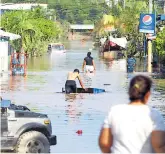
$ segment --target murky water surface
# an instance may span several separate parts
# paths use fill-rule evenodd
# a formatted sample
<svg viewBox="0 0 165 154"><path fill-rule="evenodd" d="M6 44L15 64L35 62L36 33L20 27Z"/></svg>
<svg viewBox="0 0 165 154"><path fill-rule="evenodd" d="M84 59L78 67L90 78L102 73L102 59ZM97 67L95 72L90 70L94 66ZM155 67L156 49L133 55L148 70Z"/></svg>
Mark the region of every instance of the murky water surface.
<svg viewBox="0 0 165 154"><path fill-rule="evenodd" d="M73 71L73 69L77 68L81 69L83 60L90 48L92 48L92 42L88 42L83 44L77 41L74 41L69 44L70 48L66 54L54 54L50 56L45 56L45 57L29 59L28 64L28 73L27 77L14 77L4 76L1 80L3 98L12 100L16 104L27 105L31 110L48 114L52 122L53 134L57 135L58 144L51 147L51 152L62 152L60 153L68 152L73 153L86 152L95 153L100 152L98 145L98 136L104 119L110 107L113 105L121 103L128 103L127 89L129 81L136 74L127 74L125 68L125 60L115 61L112 62L100 57L97 51L91 51L95 61L97 70L95 75L85 75L80 73L87 88L88 87L104 88L107 92L100 94L78 94L78 95L69 97L64 94L60 93L65 83L68 71ZM150 104L156 107L165 114L165 91L162 87L158 87L159 80L154 80L155 84L153 90L152 97L150 100ZM78 130L82 130L82 135L80 136L75 132ZM80 86L78 81L76 85ZM110 85L103 85L108 84Z"/></svg>

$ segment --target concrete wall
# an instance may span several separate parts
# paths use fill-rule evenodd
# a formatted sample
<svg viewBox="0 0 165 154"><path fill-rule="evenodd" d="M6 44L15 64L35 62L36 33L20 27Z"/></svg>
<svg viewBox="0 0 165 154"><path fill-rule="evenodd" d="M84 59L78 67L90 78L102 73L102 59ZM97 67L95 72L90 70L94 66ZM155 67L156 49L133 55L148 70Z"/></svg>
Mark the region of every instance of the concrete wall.
<svg viewBox="0 0 165 154"><path fill-rule="evenodd" d="M6 41L4 42L0 42L0 73L4 71L4 72L8 72L8 42Z"/></svg>

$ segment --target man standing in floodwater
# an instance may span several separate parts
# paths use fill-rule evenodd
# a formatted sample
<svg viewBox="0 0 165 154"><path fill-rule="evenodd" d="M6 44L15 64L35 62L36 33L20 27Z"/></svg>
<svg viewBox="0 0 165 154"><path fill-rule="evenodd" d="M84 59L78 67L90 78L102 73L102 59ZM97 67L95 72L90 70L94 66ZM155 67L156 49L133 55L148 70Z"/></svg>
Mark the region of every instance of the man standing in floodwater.
<svg viewBox="0 0 165 154"><path fill-rule="evenodd" d="M91 58L91 52L88 52L87 55L88 56L84 58L83 66L82 67L82 71L84 71L84 67L85 65L86 73L89 73L87 72L93 73L96 69L95 64L93 58L92 56Z"/></svg>
<svg viewBox="0 0 165 154"><path fill-rule="evenodd" d="M136 59L134 58L130 55L128 55L127 64L127 72L130 72L128 73L133 72L134 72L135 67L136 63Z"/></svg>
<svg viewBox="0 0 165 154"><path fill-rule="evenodd" d="M68 75L67 80L65 84L65 91L67 94L72 93L76 93L77 89L77 88L76 84L75 79L78 78L80 84L83 89L85 89L84 86L84 85L81 79L79 74L79 70L77 69L76 68L73 72L69 72Z"/></svg>

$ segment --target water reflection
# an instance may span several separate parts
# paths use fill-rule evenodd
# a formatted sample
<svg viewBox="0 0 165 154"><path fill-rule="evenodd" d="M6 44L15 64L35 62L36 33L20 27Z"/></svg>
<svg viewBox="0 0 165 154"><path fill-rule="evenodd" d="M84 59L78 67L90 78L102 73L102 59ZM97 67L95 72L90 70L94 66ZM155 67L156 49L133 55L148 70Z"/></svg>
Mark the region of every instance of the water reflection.
<svg viewBox="0 0 165 154"><path fill-rule="evenodd" d="M100 54L100 61L104 61L103 62L106 66L106 70L108 71L109 70L113 71L111 70L116 71L124 71L126 73L127 70L126 67L127 64L126 59L123 58L114 60L114 58L110 57L105 57L104 55Z"/></svg>
<svg viewBox="0 0 165 154"><path fill-rule="evenodd" d="M88 88L92 87L92 78L94 78L95 74L96 73L84 73L82 77L84 85L87 89L88 86Z"/></svg>
<svg viewBox="0 0 165 154"><path fill-rule="evenodd" d="M26 90L27 84L26 86L27 78L28 77L18 76L13 76L7 75L4 77L0 79L4 79L2 80L1 81L1 90L2 94L3 92L12 91L22 91Z"/></svg>
<svg viewBox="0 0 165 154"><path fill-rule="evenodd" d="M51 67L51 63L49 61L48 55L44 56L38 57L29 58L27 62L28 64L28 71L34 71L32 72L36 71L34 72L43 71L49 71Z"/></svg>
<svg viewBox="0 0 165 154"><path fill-rule="evenodd" d="M76 99L77 94L65 94L65 101L72 102Z"/></svg>
<svg viewBox="0 0 165 154"><path fill-rule="evenodd" d="M79 153L80 151L85 153L87 152L96 153L100 152L98 145L98 137L101 125L110 107L116 104L128 103L128 98L127 91L130 79L137 73L126 74L125 68L125 64L124 60L118 60L106 59L103 57L99 56L98 52L93 50L91 55L94 57L96 65L96 74L81 74L86 87L102 88L109 92L105 93L99 94L86 94L66 95L60 92L65 83L68 71L71 71L77 68L81 69L83 60L90 48L92 48L92 42L86 42L84 46L80 48L81 42L75 41L71 41L65 55L47 55L43 57L28 59L28 74L26 78L18 76L12 77L0 78L1 82L1 87L3 91L2 97L5 99L10 99L17 104L26 105L31 109L37 112L47 113L52 122L53 134L57 135L58 139L58 145L51 147L51 152L63 153L66 152L71 152ZM163 87L164 80L159 79L155 79L154 84L155 86L150 104L157 107L165 114L164 107L165 95ZM78 130L83 130L83 133L81 137L74 133ZM76 80L78 88L80 85ZM136 71L138 71L137 67Z"/></svg>
<svg viewBox="0 0 165 154"><path fill-rule="evenodd" d="M52 70L54 67L59 67L63 65L65 63L66 59L66 53L59 53L61 54L55 53L50 53L52 54L48 55L48 59L51 65Z"/></svg>
<svg viewBox="0 0 165 154"><path fill-rule="evenodd" d="M105 65L106 65L106 69L109 70L110 70L113 64L114 60L112 59L105 59L103 60Z"/></svg>
<svg viewBox="0 0 165 154"><path fill-rule="evenodd" d="M15 76L10 76L9 79L9 90L12 91L16 91L17 90L22 91L26 90L27 84L26 86L27 81L27 77L25 76L26 77L21 76L23 77ZM20 84L22 86L17 86Z"/></svg>
<svg viewBox="0 0 165 154"><path fill-rule="evenodd" d="M72 123L74 122L78 122L80 117L82 114L81 110L80 112L81 107L81 103L80 102L78 107L76 100L75 102L77 94L65 94L65 101L69 102L68 103L66 111L66 115L68 116L68 121Z"/></svg>

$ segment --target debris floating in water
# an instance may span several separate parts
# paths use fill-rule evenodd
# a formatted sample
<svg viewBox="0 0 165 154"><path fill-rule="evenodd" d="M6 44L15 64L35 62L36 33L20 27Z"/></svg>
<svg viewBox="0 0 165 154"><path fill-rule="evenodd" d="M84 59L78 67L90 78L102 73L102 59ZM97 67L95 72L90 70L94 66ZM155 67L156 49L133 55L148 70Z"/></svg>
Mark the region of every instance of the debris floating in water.
<svg viewBox="0 0 165 154"><path fill-rule="evenodd" d="M82 130L79 130L76 132L78 135L82 135Z"/></svg>
<svg viewBox="0 0 165 154"><path fill-rule="evenodd" d="M88 88L85 90L82 88L77 88L77 92L75 93L93 93L91 94L101 93L105 92L105 89L93 88ZM62 90L62 93L66 92Z"/></svg>
<svg viewBox="0 0 165 154"><path fill-rule="evenodd" d="M103 84L107 86L110 85L112 84L110 84Z"/></svg>

